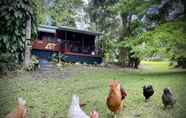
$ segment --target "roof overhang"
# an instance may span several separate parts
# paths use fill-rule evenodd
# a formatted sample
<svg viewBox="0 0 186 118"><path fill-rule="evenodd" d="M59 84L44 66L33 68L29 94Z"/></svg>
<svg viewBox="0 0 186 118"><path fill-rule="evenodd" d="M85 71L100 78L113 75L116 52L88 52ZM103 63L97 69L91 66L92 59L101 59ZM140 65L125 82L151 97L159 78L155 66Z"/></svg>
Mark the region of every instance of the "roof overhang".
<svg viewBox="0 0 186 118"><path fill-rule="evenodd" d="M64 26L60 26L57 30L66 31L68 32L72 32L84 34L96 36L102 35L102 33L89 31L85 30L83 30L71 27Z"/></svg>
<svg viewBox="0 0 186 118"><path fill-rule="evenodd" d="M84 34L88 35L97 36L102 35L102 33L89 31L85 30L83 30L71 27L63 26L58 27L56 26L41 25L39 25L38 30L38 31L43 32L52 33L56 33L56 31L62 31L71 32Z"/></svg>
<svg viewBox="0 0 186 118"><path fill-rule="evenodd" d="M43 32L52 33L56 33L56 29L59 27L54 26L40 25L39 24L38 31Z"/></svg>

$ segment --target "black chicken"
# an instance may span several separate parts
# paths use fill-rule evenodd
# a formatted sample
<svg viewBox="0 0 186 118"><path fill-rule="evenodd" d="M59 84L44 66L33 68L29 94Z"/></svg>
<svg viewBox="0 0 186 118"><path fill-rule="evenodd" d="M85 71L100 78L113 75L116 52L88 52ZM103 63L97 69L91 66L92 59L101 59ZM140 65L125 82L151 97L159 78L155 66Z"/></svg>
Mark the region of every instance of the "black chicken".
<svg viewBox="0 0 186 118"><path fill-rule="evenodd" d="M176 102L176 100L171 91L169 88L164 88L162 96L162 103L163 103L165 108L167 108L169 106L173 107Z"/></svg>
<svg viewBox="0 0 186 118"><path fill-rule="evenodd" d="M154 93L154 91L152 85L144 85L143 88L143 94L145 98L145 100L149 99Z"/></svg>

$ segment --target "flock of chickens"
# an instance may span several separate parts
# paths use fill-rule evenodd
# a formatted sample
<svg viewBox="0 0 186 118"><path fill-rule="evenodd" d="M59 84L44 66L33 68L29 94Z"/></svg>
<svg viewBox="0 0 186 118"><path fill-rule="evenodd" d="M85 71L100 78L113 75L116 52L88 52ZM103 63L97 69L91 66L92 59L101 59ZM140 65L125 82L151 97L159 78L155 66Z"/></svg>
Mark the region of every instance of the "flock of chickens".
<svg viewBox="0 0 186 118"><path fill-rule="evenodd" d="M116 117L116 114L120 112L122 109L125 97L127 96L127 93L121 86L118 82L114 80L110 80L109 83L109 93L107 97L106 102L108 108L113 114L114 112L114 117ZM75 95L73 95L68 114L68 118L99 118L99 115L95 108L93 111L88 115L81 109L79 97ZM26 116L26 105L25 107L26 101L21 98L18 98L18 99L15 112L11 112L4 118L25 118ZM176 102L176 100L171 91L169 88L165 88L163 91L162 98L162 102L165 108L172 107L173 107ZM147 101L154 93L154 91L152 85L147 85L143 86L143 94L145 98L146 103Z"/></svg>

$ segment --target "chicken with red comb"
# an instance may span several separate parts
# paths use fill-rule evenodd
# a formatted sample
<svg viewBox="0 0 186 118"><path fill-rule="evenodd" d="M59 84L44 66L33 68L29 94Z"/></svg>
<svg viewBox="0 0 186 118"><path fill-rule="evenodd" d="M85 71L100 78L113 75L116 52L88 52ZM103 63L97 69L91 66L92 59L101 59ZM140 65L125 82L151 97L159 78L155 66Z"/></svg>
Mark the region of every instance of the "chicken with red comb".
<svg viewBox="0 0 186 118"><path fill-rule="evenodd" d="M121 86L118 82L114 80L110 80L109 83L109 95L107 97L106 103L109 110L114 113L115 118L116 117L116 113L120 112L122 108L123 104L123 102L125 98L127 95L127 93Z"/></svg>

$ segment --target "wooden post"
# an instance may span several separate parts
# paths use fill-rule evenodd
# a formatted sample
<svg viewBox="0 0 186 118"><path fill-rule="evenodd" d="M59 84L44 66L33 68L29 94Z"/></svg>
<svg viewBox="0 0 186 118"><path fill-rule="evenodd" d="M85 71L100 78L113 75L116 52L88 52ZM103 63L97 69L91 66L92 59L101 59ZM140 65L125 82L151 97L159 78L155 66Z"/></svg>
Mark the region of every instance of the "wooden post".
<svg viewBox="0 0 186 118"><path fill-rule="evenodd" d="M84 50L85 45L84 47L84 37L81 38L82 42L82 47Z"/></svg>
<svg viewBox="0 0 186 118"><path fill-rule="evenodd" d="M97 43L98 45L97 41L98 43L98 35L96 35L94 42L95 49L94 49L96 53L97 56L98 54L98 48Z"/></svg>
<svg viewBox="0 0 186 118"><path fill-rule="evenodd" d="M29 15L26 25L26 34L25 49L25 54L24 63L26 67L31 64L31 47L30 43L31 39L31 18Z"/></svg>
<svg viewBox="0 0 186 118"><path fill-rule="evenodd" d="M65 52L67 49L67 32L65 30Z"/></svg>
<svg viewBox="0 0 186 118"><path fill-rule="evenodd" d="M59 35L57 31L56 30L55 37L56 41L57 39L57 45L59 45L58 50L58 63L62 62L61 61L61 49L60 51L61 47L61 39L57 36Z"/></svg>

